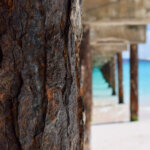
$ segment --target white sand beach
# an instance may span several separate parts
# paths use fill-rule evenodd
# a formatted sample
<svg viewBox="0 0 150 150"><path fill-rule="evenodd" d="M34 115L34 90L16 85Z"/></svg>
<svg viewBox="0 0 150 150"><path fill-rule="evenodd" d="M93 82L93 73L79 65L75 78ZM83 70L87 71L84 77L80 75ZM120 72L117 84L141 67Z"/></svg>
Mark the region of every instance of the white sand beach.
<svg viewBox="0 0 150 150"><path fill-rule="evenodd" d="M139 116L139 121L137 122L129 122L129 106L125 105L119 105L113 104L115 105L102 106L95 106L93 110L93 121L91 129L91 150L149 150L150 148L150 107L140 107ZM109 119L109 123L105 123L108 121ZM120 122L121 123L116 123L116 122Z"/></svg>

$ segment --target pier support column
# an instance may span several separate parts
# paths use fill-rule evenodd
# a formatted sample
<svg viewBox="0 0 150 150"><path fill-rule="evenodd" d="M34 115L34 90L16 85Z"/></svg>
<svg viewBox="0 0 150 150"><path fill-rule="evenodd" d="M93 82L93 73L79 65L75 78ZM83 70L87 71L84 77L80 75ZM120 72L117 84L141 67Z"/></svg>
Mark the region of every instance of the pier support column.
<svg viewBox="0 0 150 150"><path fill-rule="evenodd" d="M79 49L81 33L81 8L79 0L68 1L56 0L46 0L42 1L38 0L1 0L0 3L0 150L83 150L83 125L82 114L83 107L79 92L80 88L79 57Z"/></svg>
<svg viewBox="0 0 150 150"><path fill-rule="evenodd" d="M111 86L112 89L112 95L116 95L116 87L115 72L115 67L116 61L115 63L116 60L114 56L111 61L110 61L101 68L102 73L107 82L108 82L110 88Z"/></svg>
<svg viewBox="0 0 150 150"><path fill-rule="evenodd" d="M111 76L110 66L110 62L109 62L105 64L101 69L103 75L105 79L109 86L110 88L111 86L111 78L110 74Z"/></svg>
<svg viewBox="0 0 150 150"><path fill-rule="evenodd" d="M138 119L138 55L137 44L132 44L130 47L130 109L131 117L131 121L137 121Z"/></svg>
<svg viewBox="0 0 150 150"><path fill-rule="evenodd" d="M108 74L107 72L108 79L109 87L111 87L111 62L112 61L108 62L107 66L107 70Z"/></svg>
<svg viewBox="0 0 150 150"><path fill-rule="evenodd" d="M83 100L84 107L85 113L84 117L85 115L84 134L84 150L90 150L90 128L91 124L92 106L92 59L90 47L89 42L90 42L90 38L89 33L90 33L89 28L88 26L84 26L83 37L80 48L80 54L81 72L81 87L80 89L81 97Z"/></svg>
<svg viewBox="0 0 150 150"><path fill-rule="evenodd" d="M111 83L112 91L112 95L116 95L116 84L115 71L116 59L115 55L112 59L111 64L111 69L110 67L111 71Z"/></svg>
<svg viewBox="0 0 150 150"><path fill-rule="evenodd" d="M107 65L105 64L101 69L104 79L105 77L106 82L108 82L108 78L107 74L108 68L107 70Z"/></svg>
<svg viewBox="0 0 150 150"><path fill-rule="evenodd" d="M119 92L118 90L119 96L119 101L120 105L122 103L124 103L123 94L123 71L122 58L122 52L118 52L120 53L117 53L118 68L118 88Z"/></svg>

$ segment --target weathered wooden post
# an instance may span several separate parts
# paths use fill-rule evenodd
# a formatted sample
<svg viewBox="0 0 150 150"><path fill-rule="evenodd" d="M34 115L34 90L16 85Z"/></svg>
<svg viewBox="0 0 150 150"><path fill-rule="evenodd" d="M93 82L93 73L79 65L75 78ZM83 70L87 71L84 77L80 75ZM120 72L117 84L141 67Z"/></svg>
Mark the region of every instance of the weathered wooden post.
<svg viewBox="0 0 150 150"><path fill-rule="evenodd" d="M109 87L111 87L111 62L110 60L107 64L107 73L108 79Z"/></svg>
<svg viewBox="0 0 150 150"><path fill-rule="evenodd" d="M92 106L92 59L90 45L90 34L89 36L90 31L88 26L86 25L84 25L83 32L83 37L80 48L80 53L81 71L81 87L80 89L81 97L83 100L84 108L85 112L85 116L84 133L84 150L89 150L90 148L90 128L91 124Z"/></svg>
<svg viewBox="0 0 150 150"><path fill-rule="evenodd" d="M102 72L104 77L108 83L110 85L108 86L112 88L112 95L116 95L116 87L115 72L115 68L116 60L114 56L111 60L112 61L107 62L101 69Z"/></svg>
<svg viewBox="0 0 150 150"><path fill-rule="evenodd" d="M111 71L111 83L112 91L112 95L116 95L116 75L115 77L116 69L116 57L114 56L111 61L111 69L110 67Z"/></svg>
<svg viewBox="0 0 150 150"><path fill-rule="evenodd" d="M110 88L111 86L111 68L110 70L111 66L111 64L112 63L108 62L105 64L104 65L101 70L104 77L109 86Z"/></svg>
<svg viewBox="0 0 150 150"><path fill-rule="evenodd" d="M138 119L138 51L137 44L131 44L130 49L130 107L131 117L131 121L137 121Z"/></svg>
<svg viewBox="0 0 150 150"><path fill-rule="evenodd" d="M117 54L118 68L118 85L119 83L118 88L119 92L118 90L119 97L119 101L120 105L122 103L124 103L123 92L123 71L122 56L122 52L118 52Z"/></svg>
<svg viewBox="0 0 150 150"><path fill-rule="evenodd" d="M104 79L105 77L106 82L108 82L107 75L107 68L106 64L104 64L101 69Z"/></svg>
<svg viewBox="0 0 150 150"><path fill-rule="evenodd" d="M83 150L82 141L83 126L82 115L82 102L79 94L79 82L80 78L79 71L79 48L81 33L81 23L80 0L69 1L57 0L20 0L1 0L0 3L0 80L0 150L79 150Z"/></svg>
<svg viewBox="0 0 150 150"><path fill-rule="evenodd" d="M103 76L110 87L109 78L109 72L108 63L107 63L103 65L101 69L101 71L103 75Z"/></svg>

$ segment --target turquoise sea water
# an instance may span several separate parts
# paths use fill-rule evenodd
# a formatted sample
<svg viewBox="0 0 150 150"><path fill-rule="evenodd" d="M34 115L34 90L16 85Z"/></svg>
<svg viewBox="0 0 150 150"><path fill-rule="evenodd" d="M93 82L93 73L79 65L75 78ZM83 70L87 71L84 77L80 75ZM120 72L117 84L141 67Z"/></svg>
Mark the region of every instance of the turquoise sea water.
<svg viewBox="0 0 150 150"><path fill-rule="evenodd" d="M139 60L139 78L138 76L139 84L139 101L140 105L149 105L150 107L150 61L147 61ZM111 95L112 91L112 89L108 87L108 84L103 77L103 76L99 69L98 68L94 68L93 71L93 96L94 100L99 100L99 98L106 100L113 98ZM124 93L124 97L125 103L129 103L130 95L130 71L129 60L124 60L123 63L123 77ZM117 84L117 69L116 71L116 86ZM116 91L118 91L118 87L116 87Z"/></svg>

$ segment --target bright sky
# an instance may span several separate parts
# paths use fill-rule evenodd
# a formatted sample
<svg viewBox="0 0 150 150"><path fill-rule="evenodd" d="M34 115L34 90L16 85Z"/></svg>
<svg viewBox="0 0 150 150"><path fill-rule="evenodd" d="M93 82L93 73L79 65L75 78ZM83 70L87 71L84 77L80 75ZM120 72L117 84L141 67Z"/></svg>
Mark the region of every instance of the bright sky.
<svg viewBox="0 0 150 150"><path fill-rule="evenodd" d="M142 59L150 59L150 26L149 24L147 28L147 32L146 35L147 33L146 43L144 44L139 44L138 49L139 49L138 53L139 51L139 58ZM123 58L129 58L129 51L125 51L124 53L123 51Z"/></svg>

